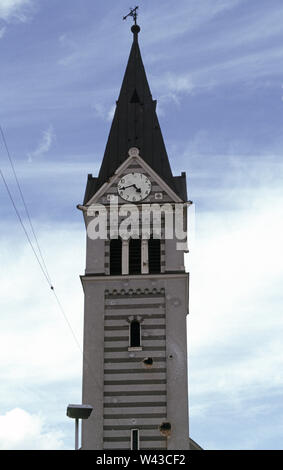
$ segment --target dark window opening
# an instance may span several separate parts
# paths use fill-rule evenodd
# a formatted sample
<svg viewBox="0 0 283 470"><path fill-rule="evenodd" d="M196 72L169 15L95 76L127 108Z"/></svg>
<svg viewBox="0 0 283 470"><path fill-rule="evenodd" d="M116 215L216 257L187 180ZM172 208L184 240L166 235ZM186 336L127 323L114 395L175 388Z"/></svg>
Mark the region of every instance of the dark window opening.
<svg viewBox="0 0 283 470"><path fill-rule="evenodd" d="M130 347L140 347L141 343L141 334L140 325L139 321L135 320L133 320L130 325Z"/></svg>
<svg viewBox="0 0 283 470"><path fill-rule="evenodd" d="M119 237L119 239L111 239L110 242L110 275L121 275L122 273L122 241Z"/></svg>
<svg viewBox="0 0 283 470"><path fill-rule="evenodd" d="M137 429L132 429L131 432L131 450L139 450L139 430Z"/></svg>
<svg viewBox="0 0 283 470"><path fill-rule="evenodd" d="M149 269L149 273L153 274L156 273L160 273L161 269L161 252L160 239L156 239L150 238L148 241L148 255Z"/></svg>
<svg viewBox="0 0 283 470"><path fill-rule="evenodd" d="M129 274L141 274L141 240L139 239L130 239L129 244Z"/></svg>
<svg viewBox="0 0 283 470"><path fill-rule="evenodd" d="M135 89L132 96L130 103L139 103L140 101L139 97L137 93L136 89Z"/></svg>

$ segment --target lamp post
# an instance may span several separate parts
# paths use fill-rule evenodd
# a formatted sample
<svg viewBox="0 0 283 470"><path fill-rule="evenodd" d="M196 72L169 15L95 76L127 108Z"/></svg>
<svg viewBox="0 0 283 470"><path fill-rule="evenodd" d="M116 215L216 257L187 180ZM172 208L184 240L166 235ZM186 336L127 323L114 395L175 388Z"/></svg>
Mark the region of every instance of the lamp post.
<svg viewBox="0 0 283 470"><path fill-rule="evenodd" d="M93 409L94 408L90 405L81 405L69 404L67 408L67 413L66 413L68 417L75 419L75 450L78 450L79 434L79 419L88 419Z"/></svg>

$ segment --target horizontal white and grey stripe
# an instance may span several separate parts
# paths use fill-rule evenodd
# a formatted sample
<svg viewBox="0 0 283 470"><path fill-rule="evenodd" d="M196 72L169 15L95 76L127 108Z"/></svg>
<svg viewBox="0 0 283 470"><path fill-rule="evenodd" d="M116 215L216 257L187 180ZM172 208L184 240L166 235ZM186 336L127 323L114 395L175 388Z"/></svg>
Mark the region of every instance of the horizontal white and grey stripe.
<svg viewBox="0 0 283 470"><path fill-rule="evenodd" d="M147 293L140 291L134 295L122 294L111 295L108 290L105 297L104 334L104 449L130 449L131 428L140 429L140 449L166 449L166 439L160 434L159 427L162 421L166 420L167 409L166 396L166 343L165 292ZM141 350L128 351L130 319L137 317L141 322ZM153 367L146 367L142 361L149 356L153 359Z"/></svg>

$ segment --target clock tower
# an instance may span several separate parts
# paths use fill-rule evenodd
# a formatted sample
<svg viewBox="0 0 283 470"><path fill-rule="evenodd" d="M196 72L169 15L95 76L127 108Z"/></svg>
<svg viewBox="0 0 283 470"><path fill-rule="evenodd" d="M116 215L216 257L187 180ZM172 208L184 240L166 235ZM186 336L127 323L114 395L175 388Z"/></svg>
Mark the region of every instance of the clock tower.
<svg viewBox="0 0 283 470"><path fill-rule="evenodd" d="M141 56L138 41L139 26L132 25L133 41L104 155L98 176L89 175L83 204L78 206L83 212L87 232L86 243L86 273L81 277L85 298L84 329L83 402L92 405L94 410L90 418L82 423L82 449L168 449L181 450L190 449L188 417L187 354L186 318L188 313L188 275L184 266L184 253L186 249L186 210L187 206L186 175L173 176L156 113L156 101L152 99Z"/></svg>

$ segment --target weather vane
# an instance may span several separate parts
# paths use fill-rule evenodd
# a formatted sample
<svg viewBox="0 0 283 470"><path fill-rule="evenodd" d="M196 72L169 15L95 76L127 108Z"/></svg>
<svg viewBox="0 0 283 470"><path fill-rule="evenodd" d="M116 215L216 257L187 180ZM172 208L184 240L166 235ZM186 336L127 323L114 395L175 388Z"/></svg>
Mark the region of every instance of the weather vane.
<svg viewBox="0 0 283 470"><path fill-rule="evenodd" d="M126 17L132 16L135 26L137 23L136 24L137 14L137 9L140 7L136 6L135 8L130 8L130 12L127 15L123 17L123 20L125 20L128 18Z"/></svg>

